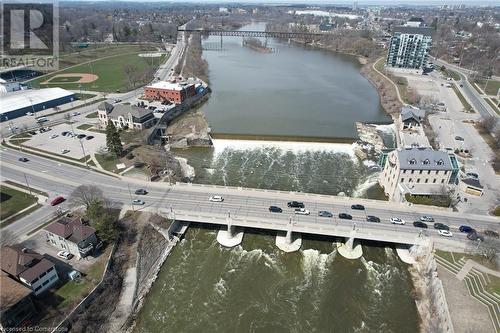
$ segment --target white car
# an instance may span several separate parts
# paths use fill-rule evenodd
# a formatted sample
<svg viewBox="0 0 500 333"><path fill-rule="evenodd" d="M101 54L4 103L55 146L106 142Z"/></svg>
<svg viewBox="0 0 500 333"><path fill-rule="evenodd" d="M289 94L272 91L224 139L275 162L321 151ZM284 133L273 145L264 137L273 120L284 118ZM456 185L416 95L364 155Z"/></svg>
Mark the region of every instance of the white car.
<svg viewBox="0 0 500 333"><path fill-rule="evenodd" d="M438 230L438 234L441 236L446 237L452 237L453 235L450 231L446 230Z"/></svg>
<svg viewBox="0 0 500 333"><path fill-rule="evenodd" d="M75 116L76 116L80 115L80 112L74 112L70 115Z"/></svg>
<svg viewBox="0 0 500 333"><path fill-rule="evenodd" d="M310 211L304 208L298 208L296 209L295 209L294 213L298 215L310 215Z"/></svg>
<svg viewBox="0 0 500 333"><path fill-rule="evenodd" d="M209 199L210 202L223 202L224 200L222 196L211 196Z"/></svg>
<svg viewBox="0 0 500 333"><path fill-rule="evenodd" d="M405 221L403 219L395 217L391 218L390 219L391 223L393 224L404 225L405 223Z"/></svg>
<svg viewBox="0 0 500 333"><path fill-rule="evenodd" d="M66 154L70 152L70 150L66 149L62 149L61 152L61 154Z"/></svg>
<svg viewBox="0 0 500 333"><path fill-rule="evenodd" d="M132 201L133 205L144 205L145 203L144 201L139 199L136 199Z"/></svg>
<svg viewBox="0 0 500 333"><path fill-rule="evenodd" d="M59 251L57 254L58 257L68 260L72 258L74 256L68 252L64 251Z"/></svg>
<svg viewBox="0 0 500 333"><path fill-rule="evenodd" d="M51 134L49 138L52 139L59 137L58 136L58 134L52 134L52 136Z"/></svg>

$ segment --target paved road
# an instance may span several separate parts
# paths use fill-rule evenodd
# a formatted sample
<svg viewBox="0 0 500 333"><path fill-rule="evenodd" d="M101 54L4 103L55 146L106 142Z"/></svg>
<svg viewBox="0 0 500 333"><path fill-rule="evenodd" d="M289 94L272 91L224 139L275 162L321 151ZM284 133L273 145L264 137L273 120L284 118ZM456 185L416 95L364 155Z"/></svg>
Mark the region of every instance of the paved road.
<svg viewBox="0 0 500 333"><path fill-rule="evenodd" d="M304 227L314 225L320 228L330 228L335 225L349 226L346 230L354 227L376 233L382 230L398 232L403 231L416 237L419 229L412 227L411 222L417 220L422 214L431 215L439 222L450 225L455 232L461 224L470 225L478 229L498 229L500 219L486 216L459 214L445 210L428 207L416 208L389 202L298 193L222 187L178 184L170 186L164 183L152 183L125 177L114 177L35 156L30 156L30 161L25 163L17 161L18 151L3 148L0 154L1 160L0 169L2 177L20 183L25 183L24 174L32 187L48 192L50 199L58 195L68 196L74 188L80 184L93 184L100 187L106 196L120 205L129 206L132 199L140 198L146 201L146 205L134 208L151 211L156 211L161 208L178 212L190 212L195 215L225 216L230 213L233 218L242 217L255 220L273 221L282 226L287 225L291 219L298 226ZM45 222L27 217L17 221L5 228L19 237L23 237L26 230L40 225ZM288 200L301 200L311 212L311 216L297 216L285 206ZM352 221L317 216L318 210L327 210L336 215L345 211L353 216ZM406 226L391 225L389 221L390 217L399 217L409 222ZM268 212L269 205L277 205L285 209L281 215ZM379 216L383 223L366 223L366 214ZM207 200L212 195L222 195L226 199L221 203L212 203ZM145 188L150 192L145 196L137 196L133 194L136 188ZM360 203L366 206L366 211L351 210L350 206L354 203ZM433 237L437 237L436 231L430 229L426 232ZM456 234L455 238L465 240L464 235ZM51 207L45 211L53 211L57 208ZM67 207L69 203L63 203L62 207Z"/></svg>

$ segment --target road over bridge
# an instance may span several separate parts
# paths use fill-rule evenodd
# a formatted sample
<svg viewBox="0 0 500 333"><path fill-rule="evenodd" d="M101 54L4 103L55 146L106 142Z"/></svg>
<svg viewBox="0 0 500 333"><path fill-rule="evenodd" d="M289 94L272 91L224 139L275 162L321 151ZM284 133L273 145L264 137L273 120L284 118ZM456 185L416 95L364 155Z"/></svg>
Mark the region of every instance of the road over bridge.
<svg viewBox="0 0 500 333"><path fill-rule="evenodd" d="M9 180L22 184L29 183L33 188L45 191L49 194L49 200L57 195L68 196L75 187L82 184L93 184L102 189L104 195L119 204L130 207L132 199L140 198L146 202L144 206L135 206L136 209L172 214L178 220L224 225L228 223L228 217L233 226L256 228L278 231L286 231L291 224L294 232L330 236L346 237L353 229L357 229L356 238L397 243L412 244L419 233L420 229L413 227L412 222L419 219L421 215L432 215L436 221L449 225L454 233L452 240L443 240L432 227L423 231L423 235L442 242L467 242L465 235L458 232L459 225L469 225L479 230L489 229L498 230L500 218L489 216L463 214L444 209L422 206L410 206L403 204L382 201L295 192L216 186L211 185L154 183L126 177L112 176L98 172L2 147L0 154L0 169L2 180ZM27 232L45 222L29 216L16 221L3 229L23 238ZM308 216L295 215L293 209L286 207L289 200L303 201L312 214ZM394 225L389 222L391 217L399 217L407 221L407 225ZM381 223L366 222L366 215L374 215L380 217ZM317 211L326 210L335 214L332 218L319 217ZM55 211L56 207L44 205L39 216ZM283 213L270 213L268 209L271 204L283 208ZM138 188L145 188L149 193L145 196L136 196L133 191ZM207 200L213 195L222 195L225 201L218 203ZM344 220L337 217L339 213L347 213L352 214L353 220ZM363 204L367 210L352 210L351 204ZM21 156L29 157L29 161L24 163L17 160Z"/></svg>

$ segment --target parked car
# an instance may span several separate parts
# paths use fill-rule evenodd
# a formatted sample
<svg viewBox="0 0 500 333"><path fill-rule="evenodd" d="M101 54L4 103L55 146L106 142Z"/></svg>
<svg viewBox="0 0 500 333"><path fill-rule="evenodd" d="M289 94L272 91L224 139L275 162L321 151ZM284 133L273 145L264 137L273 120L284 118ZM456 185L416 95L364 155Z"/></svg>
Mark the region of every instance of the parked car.
<svg viewBox="0 0 500 333"><path fill-rule="evenodd" d="M146 203L142 200L138 199L134 199L132 202L133 205L143 205Z"/></svg>
<svg viewBox="0 0 500 333"><path fill-rule="evenodd" d="M68 149L62 149L61 152L61 154L66 154L70 152L70 150Z"/></svg>
<svg viewBox="0 0 500 333"><path fill-rule="evenodd" d="M81 114L80 112L74 112L70 115L75 116L77 116Z"/></svg>
<svg viewBox="0 0 500 333"><path fill-rule="evenodd" d="M467 174L466 172L466 176L470 178L473 178L478 179L479 177L480 176L476 173L472 172L468 172Z"/></svg>
<svg viewBox="0 0 500 333"><path fill-rule="evenodd" d="M475 233L475 231L472 227L464 225L463 225L459 227L459 231L462 232L466 233L470 233L474 231Z"/></svg>
<svg viewBox="0 0 500 333"><path fill-rule="evenodd" d="M28 158L24 157L20 157L18 160L22 162L27 162L30 160Z"/></svg>
<svg viewBox="0 0 500 333"><path fill-rule="evenodd" d="M428 228L428 225L426 223L419 221L415 221L414 223L413 221L413 226L419 228L426 228L424 229Z"/></svg>
<svg viewBox="0 0 500 333"><path fill-rule="evenodd" d="M86 140L90 140L94 138L94 136L90 135L85 138Z"/></svg>
<svg viewBox="0 0 500 333"><path fill-rule="evenodd" d="M287 206L291 208L305 208L305 206L303 202L293 201L291 201L287 203Z"/></svg>
<svg viewBox="0 0 500 333"><path fill-rule="evenodd" d="M389 219L392 224L403 225L405 224L405 221L402 219L397 217L393 217Z"/></svg>
<svg viewBox="0 0 500 333"><path fill-rule="evenodd" d="M443 230L449 230L449 226L446 225L442 223L434 223L434 229Z"/></svg>
<svg viewBox="0 0 500 333"><path fill-rule="evenodd" d="M464 138L460 136L455 136L455 140L460 141L464 141Z"/></svg>
<svg viewBox="0 0 500 333"><path fill-rule="evenodd" d="M65 201L65 198L61 196L57 196L57 197L53 199L50 203L51 206L54 206L59 204Z"/></svg>
<svg viewBox="0 0 500 333"><path fill-rule="evenodd" d="M281 210L283 209L277 206L270 206L269 209L270 212L277 213L282 213L283 210Z"/></svg>
<svg viewBox="0 0 500 333"><path fill-rule="evenodd" d="M357 204L353 204L355 205L351 205L351 209L356 210L365 210L365 207L363 205Z"/></svg>
<svg viewBox="0 0 500 333"><path fill-rule="evenodd" d="M70 132L66 131L62 131L64 132L61 132L62 137L63 136L67 136Z"/></svg>
<svg viewBox="0 0 500 333"><path fill-rule="evenodd" d="M326 217L330 218L334 216L333 215L331 212L327 211L319 211L318 214L318 216L322 217Z"/></svg>
<svg viewBox="0 0 500 333"><path fill-rule="evenodd" d="M484 241L484 237L480 235L475 231L468 233L467 236L468 239L471 240L475 241L476 240Z"/></svg>
<svg viewBox="0 0 500 333"><path fill-rule="evenodd" d="M366 220L366 221L371 222L379 223L380 222L380 218L379 218L376 216L371 215L367 215Z"/></svg>
<svg viewBox="0 0 500 333"><path fill-rule="evenodd" d="M78 134L77 137L78 139L82 139L86 137L86 135L84 134Z"/></svg>
<svg viewBox="0 0 500 333"><path fill-rule="evenodd" d="M452 237L453 235L450 231L446 230L438 230L438 234L441 236L448 237Z"/></svg>
<svg viewBox="0 0 500 333"><path fill-rule="evenodd" d="M225 200L221 197L223 196L211 196L209 199L210 202L222 202Z"/></svg>
<svg viewBox="0 0 500 333"><path fill-rule="evenodd" d="M59 251L57 254L58 257L68 260L72 258L73 256L72 254L66 251Z"/></svg>
<svg viewBox="0 0 500 333"><path fill-rule="evenodd" d="M136 195L146 195L148 193L147 190L140 188L142 189L137 189L135 192Z"/></svg>
<svg viewBox="0 0 500 333"><path fill-rule="evenodd" d="M423 215L425 216L420 217L420 221L425 222L434 222L434 218L431 216L427 216Z"/></svg>
<svg viewBox="0 0 500 333"><path fill-rule="evenodd" d="M310 211L304 208L298 208L296 209L295 209L294 213L298 215L310 215Z"/></svg>
<svg viewBox="0 0 500 333"><path fill-rule="evenodd" d="M340 213L339 216L340 219L345 219L352 220L352 216L350 214L344 213Z"/></svg>
<svg viewBox="0 0 500 333"><path fill-rule="evenodd" d="M115 98L114 103L118 103L122 101L121 99L116 99Z"/></svg>
<svg viewBox="0 0 500 333"><path fill-rule="evenodd" d="M49 138L52 139L56 138L60 135L56 134L52 134L52 136L51 134Z"/></svg>

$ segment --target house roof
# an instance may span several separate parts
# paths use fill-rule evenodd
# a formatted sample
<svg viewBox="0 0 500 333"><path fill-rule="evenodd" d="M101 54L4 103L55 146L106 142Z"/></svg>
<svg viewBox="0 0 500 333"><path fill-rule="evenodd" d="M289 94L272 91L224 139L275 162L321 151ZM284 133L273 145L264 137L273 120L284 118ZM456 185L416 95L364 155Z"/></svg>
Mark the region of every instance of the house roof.
<svg viewBox="0 0 500 333"><path fill-rule="evenodd" d="M115 119L121 116L128 118L128 114L130 113L133 117L137 118L141 118L150 114L152 114L152 110L147 109L145 108L139 107L132 105L128 105L120 104L114 106L110 113L108 113L108 117Z"/></svg>
<svg viewBox="0 0 500 333"><path fill-rule="evenodd" d="M398 32L404 34L420 34L426 36L432 36L432 29L427 27L418 27L402 26L398 26L394 28L394 33Z"/></svg>
<svg viewBox="0 0 500 333"><path fill-rule="evenodd" d="M71 219L67 217L62 217L62 218L52 223L45 228L45 230L68 240L75 243L79 243L81 241L86 239L95 233L95 229L83 223L82 220L78 217Z"/></svg>
<svg viewBox="0 0 500 333"><path fill-rule="evenodd" d="M29 268L34 266L43 259L43 256L29 249L24 248L18 244L13 246L6 246L2 247L0 251L1 257L0 264L1 262L1 269L5 272L13 276L19 276L23 272Z"/></svg>
<svg viewBox="0 0 500 333"><path fill-rule="evenodd" d="M30 294L32 291L24 285L9 277L6 273L0 272L0 284L3 288L0 288L0 312L11 307L16 304Z"/></svg>
<svg viewBox="0 0 500 333"><path fill-rule="evenodd" d="M111 112L113 109L113 105L111 103L104 101L98 105L98 110L102 111Z"/></svg>
<svg viewBox="0 0 500 333"><path fill-rule="evenodd" d="M414 147L412 148L407 148L395 151L400 165L400 169L413 170L452 170L452 166L449 154L443 151L436 151L431 148L425 147Z"/></svg>
<svg viewBox="0 0 500 333"><path fill-rule="evenodd" d="M41 261L34 265L34 266L30 267L24 271L18 277L22 278L27 281L31 281L35 279L37 277L44 272L46 272L49 268L54 266L54 264L50 261L42 257Z"/></svg>
<svg viewBox="0 0 500 333"><path fill-rule="evenodd" d="M405 121L409 119L414 119L419 122L425 117L425 110L418 109L404 106L401 109L401 117L402 121Z"/></svg>

